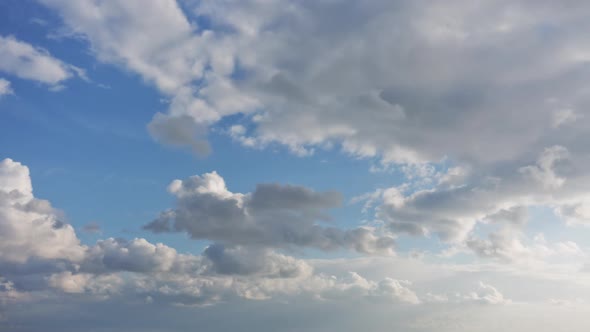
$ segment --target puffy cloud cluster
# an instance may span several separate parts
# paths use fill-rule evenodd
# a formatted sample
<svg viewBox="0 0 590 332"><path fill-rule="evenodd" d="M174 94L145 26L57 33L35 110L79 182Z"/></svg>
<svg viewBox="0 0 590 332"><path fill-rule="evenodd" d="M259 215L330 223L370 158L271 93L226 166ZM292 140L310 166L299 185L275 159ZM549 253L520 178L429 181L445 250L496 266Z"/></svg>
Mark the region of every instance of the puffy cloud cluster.
<svg viewBox="0 0 590 332"><path fill-rule="evenodd" d="M1 304L29 298L35 294L46 294L51 288L67 293L85 294L104 299L117 296L125 299L138 296L154 300L187 305L205 305L232 298L267 299L277 295L302 294L349 294L348 289L362 287L362 297L384 294L391 299L399 298L406 302L419 302L406 283L389 278L378 284L358 276L353 281L315 272L311 264L304 260L282 254L271 249L278 246L278 242L265 242L252 246L252 242L276 234L257 232L259 228L272 227L270 223L256 226L256 221L244 220L244 215L266 216L265 222L271 223L271 217L290 217L287 221L303 223L302 228L313 228L311 223L314 218L323 218L324 208L339 204L340 196L334 193L317 193L300 187L262 186L256 193L247 195L235 194L228 191L221 177L214 173L173 183L170 189L182 199L195 199L195 195L202 194L209 201L185 202L205 209L200 218L209 218L205 230L214 230L204 238L221 242L208 245L201 255L178 253L175 249L161 243L154 244L142 238L130 240L110 238L98 241L93 245L82 245L72 226L65 223L61 212L53 208L49 202L35 198L28 167L9 159L0 162L0 267L3 277L0 290ZM253 237L245 241L225 241L240 235L236 232L224 236L230 224L241 221L253 228L237 228L242 234ZM225 206L236 208L247 205L249 209L222 215L210 215L211 211L223 211ZM300 236L293 234L293 239L309 237L317 241L314 231L306 231ZM335 228L326 233L334 233L334 237L324 241L334 241L342 231ZM297 239L293 245L312 245ZM361 236L353 239L373 239ZM331 246L317 245L323 249ZM362 244L372 248L373 244Z"/></svg>
<svg viewBox="0 0 590 332"><path fill-rule="evenodd" d="M585 156L573 155L562 146L553 146L542 151L533 163L528 164L510 163L488 171L465 170L457 172L457 168L450 168L445 174L438 172L431 177L431 185L426 188L412 186L412 182L360 196L355 201L366 200L365 209L374 211L375 217L394 233L416 236L428 236L435 235L445 242L457 247L464 246L482 257L491 257L506 261L538 259L556 254L579 254L581 251L574 242L567 241L549 245L538 241L529 245L525 243L525 233L530 209L545 207L571 224L584 222L583 213L587 195L584 189L590 182L583 165L587 162ZM481 230L491 229L487 239L481 239L475 232ZM573 250L562 250L564 246Z"/></svg>
<svg viewBox="0 0 590 332"><path fill-rule="evenodd" d="M466 299L487 304L503 304L508 303L511 301L504 298L503 294L499 292L496 288L490 285L480 282L478 290L470 293L469 295L465 297Z"/></svg>
<svg viewBox="0 0 590 332"><path fill-rule="evenodd" d="M342 248L355 250L362 253L390 253L393 249L393 237L386 235L377 235L373 229L362 227L346 230L335 227L319 225L317 221L325 221L329 219L328 210L340 205L342 199L340 194L335 192L316 192L307 188L289 185L267 184L258 185L252 193L245 194L230 192L221 176L214 172L181 180L174 180L169 187L169 191L178 198L176 208L162 212L158 218L144 227L155 232L185 231L194 239L208 239L231 245L245 245L267 247L309 247L327 250Z"/></svg>
<svg viewBox="0 0 590 332"><path fill-rule="evenodd" d="M420 300L413 290L410 289L411 283L405 280L397 280L389 278L385 278L379 282L374 282L366 279L354 272L350 272L348 277L339 285L333 289L330 289L322 294L323 298L350 296L350 294L356 294L374 300L393 299L403 303L416 304L420 303Z"/></svg>
<svg viewBox="0 0 590 332"><path fill-rule="evenodd" d="M308 276L312 274L312 267L304 261L296 259L292 257L279 254L267 249L248 249L240 247L227 248L220 244L214 244L207 247L204 252L204 255L207 259L207 270L213 273L231 275L257 275L272 278L291 278L295 277Z"/></svg>

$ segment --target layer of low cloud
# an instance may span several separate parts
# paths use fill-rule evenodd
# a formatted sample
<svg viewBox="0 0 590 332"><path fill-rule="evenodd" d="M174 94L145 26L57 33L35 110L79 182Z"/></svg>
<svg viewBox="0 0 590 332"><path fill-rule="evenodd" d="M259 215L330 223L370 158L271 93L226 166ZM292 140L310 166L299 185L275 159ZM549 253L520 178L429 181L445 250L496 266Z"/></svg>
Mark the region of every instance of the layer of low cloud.
<svg viewBox="0 0 590 332"><path fill-rule="evenodd" d="M17 295L28 298L39 296L59 296L60 292L64 294L83 294L100 299L116 297L138 296L165 303L189 305L205 305L238 298L257 299L268 299L278 295L301 294L305 293L311 296L329 297L338 296L383 297L404 303L419 303L418 298L409 287L409 283L386 277L382 282L369 281L355 273L353 279L316 273L311 265L304 260L289 256L262 245L214 242L207 246L201 255L183 254L162 243L152 243L142 238L130 240L110 238L99 240L93 245L82 244L72 226L64 222L63 213L52 207L50 203L34 196L28 167L10 159L5 159L0 164L0 264L4 286L2 296L16 301ZM285 208L296 209L308 206L306 213L316 216L325 205L331 206L339 201L338 194L318 194L296 187L283 187L284 195L280 197L269 196L262 189L253 200L253 207L273 203L277 209ZM208 177L218 194L232 196L218 181L222 179L212 172ZM186 185L182 195L188 196L190 189L200 190L198 186ZM219 240L211 233L211 241ZM193 178L195 184L203 179ZM217 218L218 222L223 225L224 221Z"/></svg>
<svg viewBox="0 0 590 332"><path fill-rule="evenodd" d="M28 167L7 158L0 163L0 236L2 247L0 259L0 327L12 328L37 329L37 322L42 321L46 331L58 330L65 325L85 329L110 327L123 312L129 320L135 310L168 312L172 308L183 313L182 320L207 312L215 315L237 305L242 309L252 307L251 317L257 317L287 304L292 316L301 317L318 310L357 319L369 317L370 313L359 314L358 310L378 310L385 317L400 315L396 323L407 330L421 325L423 331L439 331L441 326L429 325L433 321L448 320L431 316L471 310L499 315L505 309L530 314L539 306L545 310L554 306L555 298L571 302L587 291L590 280L584 271L575 269L576 265L515 268L505 269L499 266L432 263L422 259L385 256L367 256L354 259L302 259L286 255L267 245L243 245L229 241L209 244L201 254L183 254L162 243L152 243L139 237L131 240L107 238L90 245L81 243L72 227L63 221L63 213L34 196ZM193 197L197 191L201 195L215 194L226 199L240 197L243 203L264 210L270 205L280 210L295 209L320 217L324 208L338 203L339 198L332 193L318 193L298 187L272 185L250 194L242 195L229 192L218 175L211 174L173 182L170 189L181 198ZM490 222L517 228L525 222L526 214L519 210L497 212ZM485 331L485 316L471 317L461 317L461 323L470 325L474 331ZM301 329L317 328L320 323L332 328L338 324L335 320L301 321ZM70 318L84 313L89 317L100 313L101 319L75 323ZM53 318L46 316L48 305L57 304L52 310ZM164 330L183 329L168 322ZM113 306L117 307L118 314L105 316ZM346 309L348 303L355 303L357 312ZM211 329L223 329L224 324L216 322ZM388 322L381 319L372 323L376 327ZM262 326L262 331L275 330L271 325ZM34 311L16 310L25 305ZM127 329L118 323L114 330Z"/></svg>

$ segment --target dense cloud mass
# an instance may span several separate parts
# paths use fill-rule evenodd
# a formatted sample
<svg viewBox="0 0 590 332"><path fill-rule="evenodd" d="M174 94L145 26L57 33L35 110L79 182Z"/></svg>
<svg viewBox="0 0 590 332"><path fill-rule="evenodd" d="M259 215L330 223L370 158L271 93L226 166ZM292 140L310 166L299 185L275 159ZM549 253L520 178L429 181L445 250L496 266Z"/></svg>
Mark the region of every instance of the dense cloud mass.
<svg viewBox="0 0 590 332"><path fill-rule="evenodd" d="M586 98L583 81L586 73L588 43L578 31L583 31L590 7L583 2L486 1L475 3L458 0L449 2L373 1L352 4L346 1L261 2L257 1L182 1L182 8L174 1L154 1L152 6L144 6L141 1L76 1L42 0L51 8L57 9L72 32L88 39L98 59L123 66L137 73L171 98L169 111L155 117L150 129L157 139L177 145L202 146L203 125L211 124L230 114L251 114L250 123L236 125L231 131L236 139L250 146L263 146L277 141L302 154L337 143L348 153L360 156L380 156L384 161L405 162L437 161L446 156L464 162L484 164L530 157L549 144L585 150L579 143L585 139L588 117L584 117ZM193 126L194 134L187 133L187 126Z"/></svg>
<svg viewBox="0 0 590 332"><path fill-rule="evenodd" d="M351 248L363 253L387 253L393 250L393 238L387 235L381 236L374 234L373 230L363 227L347 230L317 225L316 221L328 219L327 209L339 206L342 199L340 194L335 192L318 193L303 187L273 184L258 185L255 191L249 194L233 193L227 189L224 179L215 172L191 177L185 180L174 180L169 187L169 191L177 197L177 208L162 212L157 219L144 227L155 232L185 231L194 239L210 239L230 244L278 247L312 247L325 250L341 248Z"/></svg>

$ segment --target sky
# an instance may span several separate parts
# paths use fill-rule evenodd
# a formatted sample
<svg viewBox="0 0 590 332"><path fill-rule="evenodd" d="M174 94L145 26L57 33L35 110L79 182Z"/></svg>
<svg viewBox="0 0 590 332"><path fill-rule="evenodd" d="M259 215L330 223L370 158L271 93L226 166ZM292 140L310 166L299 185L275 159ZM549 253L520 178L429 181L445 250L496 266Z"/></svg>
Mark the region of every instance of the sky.
<svg viewBox="0 0 590 332"><path fill-rule="evenodd" d="M7 0L0 2L0 330L23 332L82 331L260 331L361 331L588 331L590 303L590 147L590 90L586 82L590 69L590 4L584 1L468 0L431 1L381 0L355 1L333 0Z"/></svg>

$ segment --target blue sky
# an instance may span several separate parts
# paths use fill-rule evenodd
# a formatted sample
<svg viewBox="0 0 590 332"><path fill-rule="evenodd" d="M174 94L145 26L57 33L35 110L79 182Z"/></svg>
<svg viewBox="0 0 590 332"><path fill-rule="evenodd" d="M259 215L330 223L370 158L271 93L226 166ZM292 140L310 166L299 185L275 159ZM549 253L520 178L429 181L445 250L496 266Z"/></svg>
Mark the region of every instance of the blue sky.
<svg viewBox="0 0 590 332"><path fill-rule="evenodd" d="M261 331L380 331L393 328L410 331L534 331L548 331L557 326L572 331L587 331L588 259L590 161L587 77L590 48L586 35L590 6L578 0L565 5L551 2L454 1L348 1L38 0L0 2L0 328L17 331L132 330L169 331L243 329ZM236 326L218 320L235 316ZM84 321L71 319L84 313ZM552 326L542 317L553 317Z"/></svg>

